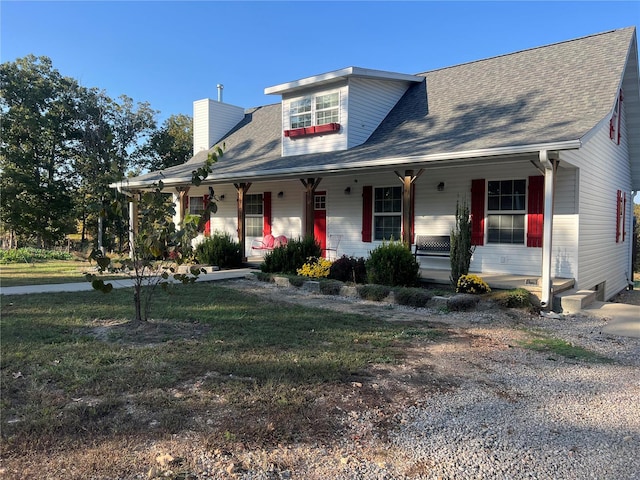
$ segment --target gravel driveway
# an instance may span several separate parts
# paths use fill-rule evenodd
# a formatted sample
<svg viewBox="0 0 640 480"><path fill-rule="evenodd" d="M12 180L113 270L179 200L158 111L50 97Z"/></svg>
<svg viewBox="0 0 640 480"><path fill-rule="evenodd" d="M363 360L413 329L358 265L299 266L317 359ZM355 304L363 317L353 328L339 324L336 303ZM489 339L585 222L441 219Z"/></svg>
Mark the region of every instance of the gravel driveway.
<svg viewBox="0 0 640 480"><path fill-rule="evenodd" d="M640 339L617 337L600 332L607 320L578 315L553 320L517 310L504 310L487 304L472 312L454 313L433 309L414 309L341 297L329 297L244 279L229 286L308 305L379 316L392 321L426 321L448 326L452 340L425 342L408 351L403 365L373 369L371 376L353 383L355 396L377 395L390 401L364 407L366 400L357 408L342 412L345 433L338 448L319 447L296 451L297 470L247 470L237 478L432 479L640 479ZM590 362L568 359L559 355L521 348L518 342L532 332L543 332L609 358L611 362Z"/></svg>

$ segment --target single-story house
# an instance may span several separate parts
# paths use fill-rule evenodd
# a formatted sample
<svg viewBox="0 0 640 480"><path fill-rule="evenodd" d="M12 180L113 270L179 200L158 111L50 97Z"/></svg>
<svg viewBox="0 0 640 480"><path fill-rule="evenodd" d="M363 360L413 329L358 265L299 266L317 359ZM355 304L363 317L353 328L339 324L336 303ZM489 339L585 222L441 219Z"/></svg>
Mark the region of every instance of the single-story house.
<svg viewBox="0 0 640 480"><path fill-rule="evenodd" d="M391 238L414 244L418 235L448 236L455 223L456 202L467 202L471 211L474 251L470 271L531 276L541 279L543 307L551 305L554 278L573 279L575 289L595 289L606 300L632 283L632 198L640 188L640 94L636 29L630 27L422 73L410 74L349 67L265 88L265 93L281 97L277 103L247 109L223 103L220 89L217 98L194 101L194 157L182 165L123 180L114 186L131 193L161 180L180 206L177 219L187 211L198 213L214 189L218 208L206 226L209 232L226 232L241 241L247 257L256 253L251 244L269 234L296 238L313 233L324 249L338 246L336 255L365 256L380 243ZM200 167L212 147L225 143L225 153L201 187L191 186L192 171ZM445 257L418 257L424 268L450 268Z"/></svg>

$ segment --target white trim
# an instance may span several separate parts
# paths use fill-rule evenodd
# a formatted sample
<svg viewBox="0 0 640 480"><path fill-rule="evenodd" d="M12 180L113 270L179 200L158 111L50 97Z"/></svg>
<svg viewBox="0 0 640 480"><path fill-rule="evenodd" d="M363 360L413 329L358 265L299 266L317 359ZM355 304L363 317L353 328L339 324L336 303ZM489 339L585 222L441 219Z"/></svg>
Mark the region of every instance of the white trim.
<svg viewBox="0 0 640 480"><path fill-rule="evenodd" d="M354 76L387 80L392 80L419 83L423 81L425 77L413 75L354 67L348 67L342 69L308 77L293 81L265 88L264 92L266 95L287 93L297 90L328 83Z"/></svg>
<svg viewBox="0 0 640 480"><path fill-rule="evenodd" d="M241 173L225 174L215 174L210 176L207 183L222 183L236 181L240 179L248 181L283 179L288 176L290 177L332 173L341 173L346 174L354 170L386 167L390 168L400 165L408 168L421 166L423 164L444 161L464 160L471 158L483 158L501 156L529 154L537 154L542 150L554 151L579 149L582 145L581 139L561 142L519 146L514 146L427 155L384 158L377 160L365 160L357 162L331 164L314 167L303 167L274 169L266 171L245 171ZM110 188L127 188L144 187L154 184L157 180L142 182L130 182L126 180L110 184ZM183 184L189 184L191 180L191 175L182 177L171 177L163 179L163 183L167 186Z"/></svg>

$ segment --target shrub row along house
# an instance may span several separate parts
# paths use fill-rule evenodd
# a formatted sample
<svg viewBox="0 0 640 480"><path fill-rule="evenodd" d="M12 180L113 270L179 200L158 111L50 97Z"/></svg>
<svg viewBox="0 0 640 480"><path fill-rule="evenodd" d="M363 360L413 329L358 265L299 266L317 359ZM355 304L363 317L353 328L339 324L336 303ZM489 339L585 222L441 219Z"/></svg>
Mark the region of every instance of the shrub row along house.
<svg viewBox="0 0 640 480"><path fill-rule="evenodd" d="M397 239L414 245L417 235L448 236L455 223L456 202L467 202L472 216L473 272L531 276L541 281L543 307L551 304L554 278L573 279L575 289L596 289L605 300L627 287L632 277L632 197L640 187L640 95L636 27L630 27L414 75L350 67L265 88L265 93L282 97L278 103L247 109L223 103L219 89L218 100L205 99L194 102L194 157L185 164L123 180L116 187L127 192L137 192L160 180L179 206L178 216L202 210L214 188L218 207L206 226L207 232L226 232L242 243L246 257L255 254L250 245L267 234L292 238L313 234L324 249L340 238L337 255L365 256L384 240ZM211 147L225 143L226 151L202 186L191 186L192 171L202 165ZM418 257L423 268L449 268L446 257Z"/></svg>

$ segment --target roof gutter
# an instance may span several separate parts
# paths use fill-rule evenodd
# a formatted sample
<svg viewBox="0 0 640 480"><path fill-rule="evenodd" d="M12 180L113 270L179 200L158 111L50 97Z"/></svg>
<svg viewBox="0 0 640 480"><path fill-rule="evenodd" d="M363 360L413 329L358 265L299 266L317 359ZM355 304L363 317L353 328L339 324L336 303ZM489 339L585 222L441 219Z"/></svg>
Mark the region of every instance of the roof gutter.
<svg viewBox="0 0 640 480"><path fill-rule="evenodd" d="M219 174L215 173L209 177L217 183L228 182L240 180L271 180L277 178L315 175L344 172L348 170L357 170L399 166L416 166L429 163L464 160L472 158L484 158L500 156L531 154L537 154L541 151L553 151L579 149L583 143L579 140L571 140L569 141L519 146L512 146L425 155L394 157L387 157L375 160L366 160L355 162L346 162L310 167L287 168L268 170L243 171L236 173ZM133 182L126 179L109 185L113 188L145 188L156 182L151 181ZM163 178L163 182L166 186L190 184L192 176L188 176Z"/></svg>

